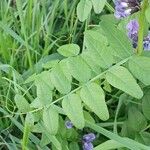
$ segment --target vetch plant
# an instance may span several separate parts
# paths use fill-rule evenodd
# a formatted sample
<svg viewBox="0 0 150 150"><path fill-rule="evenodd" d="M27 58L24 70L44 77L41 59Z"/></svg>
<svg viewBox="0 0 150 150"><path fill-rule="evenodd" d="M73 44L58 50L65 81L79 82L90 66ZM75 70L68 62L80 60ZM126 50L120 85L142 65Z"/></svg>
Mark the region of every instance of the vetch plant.
<svg viewBox="0 0 150 150"><path fill-rule="evenodd" d="M148 0L129 0L103 1L93 0L67 1L61 2L57 0L53 2L39 1L26 1L24 4L21 0L16 0L17 3L15 16L18 20L15 22L9 18L5 19L9 12L1 13L0 29L2 32L0 39L11 39L10 45L18 48L15 54L18 58L26 50L28 51L23 56L25 66L23 72L17 67L15 61L13 69L13 55L9 65L0 62L0 81L4 84L1 88L2 107L0 107L0 112L2 116L1 143L3 149L21 149L25 150L29 149L56 150L109 150L113 149L124 150L150 150L150 83L150 56L149 52L150 48L149 22L147 10L150 8L150 4ZM32 31L25 23L22 17L27 16L27 21L32 27ZM0 49L5 48L2 41L0 43ZM11 20L5 27L5 21ZM36 16L35 12L42 12ZM35 19L40 30L36 26ZM30 69L26 70L31 65Z"/></svg>

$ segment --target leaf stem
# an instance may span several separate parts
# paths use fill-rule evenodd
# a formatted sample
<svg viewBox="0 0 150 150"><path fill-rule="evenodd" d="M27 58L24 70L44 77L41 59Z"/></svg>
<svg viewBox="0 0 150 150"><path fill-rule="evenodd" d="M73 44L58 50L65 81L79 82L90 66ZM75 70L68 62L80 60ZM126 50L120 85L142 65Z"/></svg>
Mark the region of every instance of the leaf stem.
<svg viewBox="0 0 150 150"><path fill-rule="evenodd" d="M141 55L141 54L143 51L143 43L144 29L144 25L145 15L145 11L147 7L148 3L148 0L144 0L142 6L141 11L139 15L139 26L138 39L138 43L137 54L140 55Z"/></svg>

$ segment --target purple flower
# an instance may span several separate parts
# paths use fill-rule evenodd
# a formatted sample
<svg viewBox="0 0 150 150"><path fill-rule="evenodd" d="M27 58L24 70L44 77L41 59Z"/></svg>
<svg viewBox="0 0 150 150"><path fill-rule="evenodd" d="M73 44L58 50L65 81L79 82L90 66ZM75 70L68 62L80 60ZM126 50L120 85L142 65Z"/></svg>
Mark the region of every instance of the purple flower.
<svg viewBox="0 0 150 150"><path fill-rule="evenodd" d="M89 142L88 143L93 141L94 139L95 141L96 136L95 138L95 134L91 133L87 134L86 133L83 137L83 141L85 142Z"/></svg>
<svg viewBox="0 0 150 150"><path fill-rule="evenodd" d="M128 31L128 36L131 40L134 48L136 48L137 47L138 37L139 24L137 20L131 20L127 25L126 27Z"/></svg>
<svg viewBox="0 0 150 150"><path fill-rule="evenodd" d="M89 143L85 142L83 144L83 150L93 150L93 145L90 141Z"/></svg>
<svg viewBox="0 0 150 150"><path fill-rule="evenodd" d="M115 12L114 14L117 19L120 19L128 16L136 12L140 9L140 5L139 0L115 0Z"/></svg>
<svg viewBox="0 0 150 150"><path fill-rule="evenodd" d="M86 133L83 137L83 150L93 150L93 144L92 143L94 139L95 141L96 136L95 138L95 134L91 133L87 134Z"/></svg>
<svg viewBox="0 0 150 150"><path fill-rule="evenodd" d="M148 36L144 38L143 44L144 50L150 50L150 31L148 35Z"/></svg>
<svg viewBox="0 0 150 150"><path fill-rule="evenodd" d="M70 121L66 121L65 124L66 128L71 129L73 126L72 122Z"/></svg>

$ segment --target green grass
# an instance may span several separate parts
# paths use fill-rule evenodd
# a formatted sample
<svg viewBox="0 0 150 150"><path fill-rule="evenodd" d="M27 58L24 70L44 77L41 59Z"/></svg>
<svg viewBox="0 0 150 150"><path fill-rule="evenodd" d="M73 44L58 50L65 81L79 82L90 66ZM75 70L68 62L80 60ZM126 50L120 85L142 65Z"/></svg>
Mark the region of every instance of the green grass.
<svg viewBox="0 0 150 150"><path fill-rule="evenodd" d="M83 25L78 22L76 15L76 10L77 0L71 3L66 0L62 2L58 0L54 0L53 2L33 0L27 1L22 1L18 0L14 6L10 5L10 1L8 2L5 0L0 2L1 4L0 19L1 17L0 25L0 29L3 34L1 35L1 44L0 43L1 51L1 56L4 63L6 62L12 66L18 67L23 66L26 68L19 68L21 71L30 67L32 68L35 63L42 57L46 55L50 54L54 52L56 48L65 43L72 42L78 42L78 37L81 35L78 32L83 30ZM18 65L18 61L20 61L22 65ZM2 42L3 40L8 42ZM20 55L24 57L20 58Z"/></svg>

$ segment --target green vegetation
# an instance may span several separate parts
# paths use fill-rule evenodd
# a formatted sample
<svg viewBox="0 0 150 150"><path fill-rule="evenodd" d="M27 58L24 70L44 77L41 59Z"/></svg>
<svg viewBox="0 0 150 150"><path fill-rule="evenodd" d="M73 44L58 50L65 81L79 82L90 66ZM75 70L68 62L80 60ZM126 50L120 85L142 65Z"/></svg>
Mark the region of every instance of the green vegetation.
<svg viewBox="0 0 150 150"><path fill-rule="evenodd" d="M147 34L150 25L148 9L150 10L149 6L145 7L144 13L140 11L120 21L114 18L114 2L110 0L29 0L1 0L0 3L0 150L65 150L78 150L82 149L84 142L82 138L85 134L93 132L97 137L93 142L94 150L109 150L113 149L124 150L150 150L150 76L150 55L148 50L143 52L142 45L138 46L141 56L136 55L131 42L127 36L126 26L130 19L136 18L139 14L144 22L141 30L139 44L143 44L143 34ZM71 121L70 129L65 126L66 121Z"/></svg>

